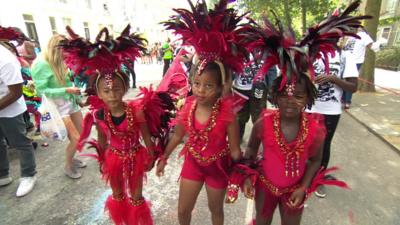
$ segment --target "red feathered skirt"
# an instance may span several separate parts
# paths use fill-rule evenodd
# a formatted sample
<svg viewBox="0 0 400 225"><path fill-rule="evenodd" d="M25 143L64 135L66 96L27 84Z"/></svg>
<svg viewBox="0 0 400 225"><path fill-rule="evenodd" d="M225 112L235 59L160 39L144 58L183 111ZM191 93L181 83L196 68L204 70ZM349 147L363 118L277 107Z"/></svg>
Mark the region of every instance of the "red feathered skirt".
<svg viewBox="0 0 400 225"><path fill-rule="evenodd" d="M137 145L128 151L124 151L117 149L112 146L106 149L105 153L104 162L102 165L102 176L110 186L114 189L116 188L122 190L126 194L130 194L134 192L138 185L144 178L146 169L151 161L151 157L148 153L147 149L140 145Z"/></svg>

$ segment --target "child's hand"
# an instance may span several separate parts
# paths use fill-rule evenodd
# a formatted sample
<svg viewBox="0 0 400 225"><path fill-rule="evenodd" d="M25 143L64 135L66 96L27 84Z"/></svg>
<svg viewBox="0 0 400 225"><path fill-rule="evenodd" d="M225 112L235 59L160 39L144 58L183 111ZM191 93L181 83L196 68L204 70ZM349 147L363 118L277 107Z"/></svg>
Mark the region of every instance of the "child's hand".
<svg viewBox="0 0 400 225"><path fill-rule="evenodd" d="M250 179L248 178L246 178L244 182L243 189L244 194L246 198L253 199L254 197L254 188Z"/></svg>
<svg viewBox="0 0 400 225"><path fill-rule="evenodd" d="M159 178L160 177L164 175L164 169L167 163L166 164L166 160L159 160L157 164L156 170L156 174Z"/></svg>
<svg viewBox="0 0 400 225"><path fill-rule="evenodd" d="M317 76L315 80L315 83L320 84L326 83L329 82L335 83L337 78L336 76L332 75L319 75L321 76Z"/></svg>
<svg viewBox="0 0 400 225"><path fill-rule="evenodd" d="M150 158L149 163L147 167L146 172L148 172L153 168L155 164L155 160L151 157L151 160Z"/></svg>
<svg viewBox="0 0 400 225"><path fill-rule="evenodd" d="M302 187L298 188L290 195L289 202L290 206L294 207L298 207L303 201L304 200L305 194L304 188L300 188Z"/></svg>

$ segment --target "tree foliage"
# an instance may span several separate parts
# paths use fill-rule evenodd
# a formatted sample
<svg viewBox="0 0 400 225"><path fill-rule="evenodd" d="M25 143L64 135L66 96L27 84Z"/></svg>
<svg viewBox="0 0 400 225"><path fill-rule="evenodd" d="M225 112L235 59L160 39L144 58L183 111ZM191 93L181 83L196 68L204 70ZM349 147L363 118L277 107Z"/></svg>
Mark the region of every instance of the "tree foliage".
<svg viewBox="0 0 400 225"><path fill-rule="evenodd" d="M272 10L276 13L279 19L288 27L292 27L295 33L299 35L304 32L306 28L322 20L328 13L332 12L335 8L339 6L339 0L241 0L239 3L239 7L244 10L250 12L252 18L257 21L261 21L262 17L265 16L274 22L275 19L270 11Z"/></svg>

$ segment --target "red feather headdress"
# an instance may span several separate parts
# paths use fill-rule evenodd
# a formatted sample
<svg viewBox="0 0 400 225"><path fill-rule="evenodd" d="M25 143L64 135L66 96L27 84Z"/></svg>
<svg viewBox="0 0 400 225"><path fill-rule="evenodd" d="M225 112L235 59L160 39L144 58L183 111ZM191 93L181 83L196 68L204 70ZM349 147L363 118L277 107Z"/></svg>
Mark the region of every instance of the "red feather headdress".
<svg viewBox="0 0 400 225"><path fill-rule="evenodd" d="M18 52L16 48L10 41L22 41L27 40L27 37L17 30L11 27L4 27L0 26L0 42L2 42L14 51L17 55L18 57Z"/></svg>
<svg viewBox="0 0 400 225"><path fill-rule="evenodd" d="M231 8L227 8L228 0L220 0L215 6L213 10L208 10L204 0L197 2L196 6L189 0L191 11L184 9L173 9L177 14L170 17L170 20L163 23L167 30L173 30L175 35L180 35L183 41L183 45L188 45L193 46L200 60L197 74L200 74L208 62L215 62L219 64L222 72L224 75L224 67L220 65L222 64L235 71L242 71L247 54L247 44L244 39L245 31L249 28L249 24L239 24L245 18L246 14L239 16L235 10Z"/></svg>
<svg viewBox="0 0 400 225"><path fill-rule="evenodd" d="M23 39L23 35L21 33L10 27L4 27L0 26L0 41L8 42L10 41Z"/></svg>
<svg viewBox="0 0 400 225"><path fill-rule="evenodd" d="M137 34L133 33L130 33L130 24L123 31L119 37L114 40L109 34L108 28L103 28L97 36L96 41L92 43L83 38L78 36L71 28L67 26L67 31L71 39L59 45L63 50L64 60L68 67L77 75L83 72L88 76L104 76L108 81L115 75L125 74L121 70L121 65L134 60L139 56L141 52L145 50L144 46L146 41Z"/></svg>
<svg viewBox="0 0 400 225"><path fill-rule="evenodd" d="M360 4L360 0L357 0L348 6L340 15L337 10L331 15L326 18L321 22L309 28L307 32L300 41L297 41L292 30L285 30L277 18L277 28L268 19L264 19L264 28L258 27L254 27L250 35L245 36L252 42L252 48L259 48L263 49L269 53L260 70L258 71L257 78L259 78L268 71L269 68L277 64L280 69L282 76L282 82L280 85L280 91L286 85L293 87L299 75L309 75L312 80L314 79L314 71L312 65L315 60L323 56L326 68L329 68L328 53L335 55L335 50L339 49L337 43L340 37L351 36L359 38L355 33L355 29L361 27L361 20L372 18L369 16L351 16L350 13L354 12Z"/></svg>

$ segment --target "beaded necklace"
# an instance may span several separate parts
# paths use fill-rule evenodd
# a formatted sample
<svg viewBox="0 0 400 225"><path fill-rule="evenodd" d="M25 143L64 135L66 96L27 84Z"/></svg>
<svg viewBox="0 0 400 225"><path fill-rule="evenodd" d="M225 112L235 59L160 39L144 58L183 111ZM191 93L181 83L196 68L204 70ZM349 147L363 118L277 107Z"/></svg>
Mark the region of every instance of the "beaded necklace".
<svg viewBox="0 0 400 225"><path fill-rule="evenodd" d="M127 127L127 131L124 132L117 130L112 120L112 116L109 110L105 109L105 119L107 124L111 131L111 135L118 136L122 141L124 146L126 146L128 139L129 139L129 143L128 143L131 147L131 142L132 141L128 138L133 135L134 131L133 132L134 116L133 110L130 106L129 108L125 102L124 105L125 110L126 114L126 118L128 123Z"/></svg>
<svg viewBox="0 0 400 225"><path fill-rule="evenodd" d="M199 130L194 127L195 121L195 115L194 115L197 103L194 103L190 110L189 115L188 121L189 133L189 140L186 145L189 151L197 161L201 162L205 164L208 164L216 160L226 154L216 154L209 157L204 157L197 153L202 152L207 149L206 148L209 141L209 134L216 125L216 120L219 113L220 105L221 100L219 98L214 105L213 104L211 115L209 120L205 128Z"/></svg>
<svg viewBox="0 0 400 225"><path fill-rule="evenodd" d="M306 113L302 113L301 118L301 123L300 128L298 132L299 135L296 137L295 142L296 142L295 146L291 148L287 144L283 134L281 130L281 126L280 113L276 112L273 121L274 133L276 141L280 148L280 150L285 157L285 176L291 175L291 177L299 176L300 170L299 172L300 166L300 156L304 151L304 144L308 134L308 120L305 114Z"/></svg>

